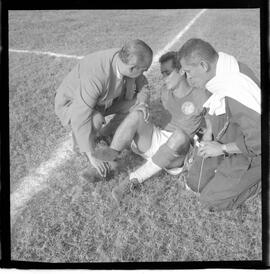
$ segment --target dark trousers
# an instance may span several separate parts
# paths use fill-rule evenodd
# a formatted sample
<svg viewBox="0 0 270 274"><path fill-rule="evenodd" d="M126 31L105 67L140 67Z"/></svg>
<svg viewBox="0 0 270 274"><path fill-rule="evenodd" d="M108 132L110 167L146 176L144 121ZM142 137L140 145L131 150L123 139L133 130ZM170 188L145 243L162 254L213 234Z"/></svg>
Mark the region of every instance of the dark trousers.
<svg viewBox="0 0 270 274"><path fill-rule="evenodd" d="M193 191L200 192L200 200L203 207L216 210L227 210L239 207L241 205L249 198L260 192L261 188L261 157L249 158L246 157L241 154L235 154L228 158L224 158L223 156L208 158L206 158L203 162L202 157L196 156L189 171L187 178L187 184Z"/></svg>
<svg viewBox="0 0 270 274"><path fill-rule="evenodd" d="M118 127L121 123L126 117L129 113L130 108L135 104L136 100L137 99L129 100L122 100L118 101L117 98L113 103L108 109L104 110L104 108L97 108L97 111L100 111L103 116L105 117L113 114L114 115L112 119L101 128L100 132L99 132L101 136L108 136L113 135Z"/></svg>

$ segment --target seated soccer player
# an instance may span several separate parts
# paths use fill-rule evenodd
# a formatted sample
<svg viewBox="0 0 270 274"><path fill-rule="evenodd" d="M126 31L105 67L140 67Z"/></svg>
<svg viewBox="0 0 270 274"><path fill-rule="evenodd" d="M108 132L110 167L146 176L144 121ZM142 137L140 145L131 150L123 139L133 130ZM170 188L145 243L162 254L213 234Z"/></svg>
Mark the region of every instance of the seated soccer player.
<svg viewBox="0 0 270 274"><path fill-rule="evenodd" d="M133 151L146 159L146 163L134 171L124 180L119 185L114 188L112 193L115 200L120 203L123 198L130 190L131 186L137 186L155 174L164 169L169 173L175 175L181 173L185 157L190 148L191 140L199 129L203 120L203 105L208 98L206 89L200 89L189 86L185 76L181 72L176 52L168 52L159 58L161 73L166 85L166 90L162 91L161 100L164 107L170 114L171 118L167 125L162 129L148 122L143 115L144 111L137 110L130 113L120 125L116 131L112 141L109 147L98 149L94 153L97 158L104 161L113 161L117 159L121 151L130 144ZM147 105L142 105L141 109L148 107Z"/></svg>

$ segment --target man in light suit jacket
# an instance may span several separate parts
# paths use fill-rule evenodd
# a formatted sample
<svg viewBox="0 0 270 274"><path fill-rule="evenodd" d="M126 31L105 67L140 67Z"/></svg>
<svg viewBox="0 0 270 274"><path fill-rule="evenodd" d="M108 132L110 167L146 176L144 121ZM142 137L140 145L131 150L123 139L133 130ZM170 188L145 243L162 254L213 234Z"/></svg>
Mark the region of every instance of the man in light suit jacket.
<svg viewBox="0 0 270 274"><path fill-rule="evenodd" d="M121 120L131 111L142 104L146 104L148 100L148 92L143 87L148 83L143 73L148 70L152 62L153 54L152 49L143 41L137 39L129 41L120 49L111 49L95 52L84 57L70 72L56 91L55 102L55 111L63 126L71 126L73 139L74 143L78 145L80 152L86 154L91 164L98 172L99 176L106 177L113 167L112 163L104 162L95 158L93 155L95 149L97 136L107 136L113 134ZM110 123L106 124L104 117L112 114L116 114ZM148 113L143 113L147 117Z"/></svg>

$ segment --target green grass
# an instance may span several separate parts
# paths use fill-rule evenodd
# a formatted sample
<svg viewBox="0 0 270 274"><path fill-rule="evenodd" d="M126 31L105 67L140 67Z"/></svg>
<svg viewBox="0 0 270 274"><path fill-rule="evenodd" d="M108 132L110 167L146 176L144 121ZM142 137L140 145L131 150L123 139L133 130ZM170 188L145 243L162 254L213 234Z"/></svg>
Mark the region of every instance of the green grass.
<svg viewBox="0 0 270 274"><path fill-rule="evenodd" d="M157 28L170 39L178 32L182 21L185 25L194 15L196 11L167 10L155 11L151 10L143 11L86 11L9 11L9 48L51 51L60 53L84 55L97 50L113 47L120 47L123 41L130 38L140 38L148 42L156 50L166 45L168 41L162 36L151 32ZM51 153L67 132L60 124L54 112L54 93L67 73L71 70L78 60L26 54L9 53L9 93L10 127L11 191L13 192L17 187L19 180L37 167L42 162L50 158ZM181 15L181 22L177 21ZM83 37L78 39L78 35Z"/></svg>
<svg viewBox="0 0 270 274"><path fill-rule="evenodd" d="M211 213L202 210L198 201L198 196L183 187L183 180L163 174L145 182L142 191L126 197L122 208L118 208L111 195L112 188L117 182L125 177L127 173L122 173L120 177L107 182L97 182L96 185L79 183L76 173L76 165L75 161L70 161L62 171L53 178L51 188L37 195L28 205L14 227L12 242L12 249L13 259L32 261L57 262L127 262L137 261L141 262L160 261L209 261L261 259L261 234L260 201L258 197L245 205L242 211L236 210L231 212ZM123 156L125 162L137 164L142 161L134 156L127 152Z"/></svg>
<svg viewBox="0 0 270 274"><path fill-rule="evenodd" d="M218 10L218 16L216 9L210 9L198 20L197 24L204 27L191 28L188 32L187 31L181 40L176 46L177 50L181 45L182 42L193 37L199 37L208 41L219 51L222 51L233 55L240 61L245 63L253 69L256 75L260 78L260 33L259 29L260 23L260 13L258 9L222 9Z"/></svg>
<svg viewBox="0 0 270 274"><path fill-rule="evenodd" d="M12 231L12 259L24 261L63 262L172 261L262 260L261 228L261 199L257 197L247 203L240 209L229 212L211 213L202 210L199 203L198 195L185 189L184 184L185 176L178 178L163 173L145 182L141 193L127 196L123 208L118 208L111 196L111 189L132 170L142 163L142 159L127 150L123 152L122 169L120 175L110 181L85 184L79 181L78 172L88 165L84 157L74 156L52 174L47 182L48 188L37 194L26 206L17 219ZM138 37L149 43L155 52L166 45L187 23L199 11L195 10L147 10L141 11L13 11L9 12L9 42L11 48L51 51L60 53L84 55L97 49L120 46L125 39ZM36 55L10 53L9 58L10 156L11 190L15 191L18 184L23 177L49 158L51 153L67 134L66 130L62 128L54 113L54 93L64 77L77 61ZM249 10L242 11L232 10L208 10L184 36L174 48L178 49L180 44L190 37L199 36L208 40L221 50L233 54L255 69L256 75L260 74L259 55L258 12ZM162 90L159 68L155 68L149 77L152 102L151 107L151 120L160 126L165 117L158 101L159 94Z"/></svg>
<svg viewBox="0 0 270 274"><path fill-rule="evenodd" d="M36 11L9 11L9 44L11 48L39 50L48 50L62 53L84 55L89 53L98 49L105 49L113 47L119 47L122 43L128 39L140 38L150 44L154 51L164 47L177 33L181 29L192 19L199 10L193 10L93 10L88 10Z"/></svg>
<svg viewBox="0 0 270 274"><path fill-rule="evenodd" d="M75 60L60 60L43 56L39 57L31 55L26 56L17 54L10 54L10 69L9 73L10 77L9 89L10 129L10 151L11 189L12 193L16 189L18 182L22 177L26 176L28 172L35 169L43 161L50 157L50 153L66 133L66 131L57 120L54 111L54 93L60 82L61 77L71 69L76 62Z"/></svg>

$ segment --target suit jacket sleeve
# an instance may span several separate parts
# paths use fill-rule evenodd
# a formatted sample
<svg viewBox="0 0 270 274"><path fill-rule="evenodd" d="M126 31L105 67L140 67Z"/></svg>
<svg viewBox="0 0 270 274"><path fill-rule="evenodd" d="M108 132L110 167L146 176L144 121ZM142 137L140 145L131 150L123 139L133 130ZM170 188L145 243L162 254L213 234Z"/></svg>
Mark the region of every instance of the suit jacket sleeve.
<svg viewBox="0 0 270 274"><path fill-rule="evenodd" d="M89 77L89 76L82 74L80 76L80 85L79 90L76 94L76 96L72 105L71 122L71 126L76 138L79 147L81 152L89 152L91 146L89 138L92 133L92 117L95 106L102 91L102 84L100 80L94 76Z"/></svg>
<svg viewBox="0 0 270 274"><path fill-rule="evenodd" d="M243 154L249 157L253 157L261 155L261 122L260 120L261 116L256 112L240 103L232 98L228 98L228 104L230 111L232 115L231 122L237 124L238 128L237 136L235 142L239 149L241 150Z"/></svg>

